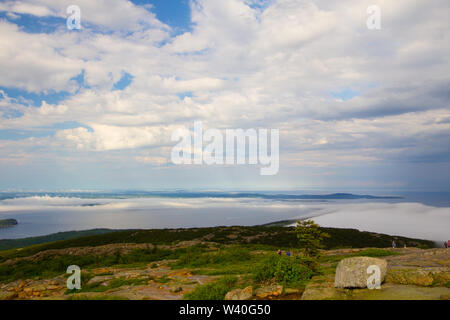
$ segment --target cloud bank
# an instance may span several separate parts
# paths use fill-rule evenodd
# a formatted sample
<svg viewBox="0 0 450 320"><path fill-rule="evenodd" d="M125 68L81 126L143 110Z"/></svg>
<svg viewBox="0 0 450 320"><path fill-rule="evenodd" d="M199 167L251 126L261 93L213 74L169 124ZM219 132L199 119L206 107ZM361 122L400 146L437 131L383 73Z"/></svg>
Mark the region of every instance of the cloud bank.
<svg viewBox="0 0 450 320"><path fill-rule="evenodd" d="M36 197L19 198L0 201L0 217L17 219L25 225L35 226L36 230L24 230L23 236L30 236L29 232L39 231L43 234L62 231L110 227L115 229L134 228L161 228L214 226L223 225L254 225L289 219L312 219L321 226L344 228L354 228L359 230L440 241L448 240L450 227L450 209L446 207L440 208L413 202L389 203L378 202L346 203L337 201L325 203L311 202L277 201L248 198L235 199L231 198L174 199L162 198L104 199L88 199L42 196ZM12 236L17 236L16 231L1 231L0 238L9 236L4 232L10 232Z"/></svg>

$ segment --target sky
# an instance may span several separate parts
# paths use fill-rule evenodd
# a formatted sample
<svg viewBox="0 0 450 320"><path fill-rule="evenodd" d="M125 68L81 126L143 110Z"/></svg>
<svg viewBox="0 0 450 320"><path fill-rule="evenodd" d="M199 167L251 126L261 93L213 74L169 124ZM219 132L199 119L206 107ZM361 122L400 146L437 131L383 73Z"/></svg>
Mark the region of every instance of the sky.
<svg viewBox="0 0 450 320"><path fill-rule="evenodd" d="M450 191L450 7L447 0L347 0L166 0L144 1L106 0L7 0L0 3L0 190L160 190L171 189L284 190L397 191ZM178 128L192 128L195 121L202 121L204 127L221 129L254 128L280 129L280 165L278 175L262 176L256 165L176 165L171 162L172 132ZM68 30L66 23L68 5L78 5L81 13L81 29ZM367 8L374 4L380 8L381 29L367 28Z"/></svg>

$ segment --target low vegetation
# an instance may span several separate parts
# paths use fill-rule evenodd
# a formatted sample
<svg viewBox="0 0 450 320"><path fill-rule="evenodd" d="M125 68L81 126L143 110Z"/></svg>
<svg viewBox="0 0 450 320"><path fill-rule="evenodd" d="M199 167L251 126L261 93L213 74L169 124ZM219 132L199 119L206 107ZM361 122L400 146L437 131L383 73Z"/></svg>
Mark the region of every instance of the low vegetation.
<svg viewBox="0 0 450 320"><path fill-rule="evenodd" d="M297 235L292 228L281 226L253 226L249 227L241 226L233 227L196 228L186 229L163 229L112 231L105 229L101 229L57 234L43 237L51 242L36 244L36 242L45 241L41 237L7 240L0 240L0 263L6 259L29 256L44 250L73 248L74 247L92 247L110 244L133 243L150 243L156 245L169 245L184 241L201 240L225 245L238 244L252 244L283 248L289 248L298 247ZM409 247L431 248L436 245L431 241L367 232L362 232L355 229L325 228L320 228L321 231L331 236L322 240L323 249L354 248L368 247L381 248L390 247L394 238L399 248L405 244ZM20 244L24 244L28 247L21 249L14 249ZM57 238L71 237L62 241ZM283 225L291 222L279 222ZM90 232L95 235L83 235Z"/></svg>
<svg viewBox="0 0 450 320"><path fill-rule="evenodd" d="M153 261L158 261L166 259L176 259L187 249L177 249L173 250L153 248L154 249L136 249L128 254L121 254L118 250L115 254L102 256L90 255L55 255L51 255L38 259L19 259L12 263L6 263L0 264L0 282L10 282L16 280L37 277L46 278L66 273L67 266L77 264L81 269L86 270L92 268L115 266L135 266L141 264L146 264Z"/></svg>
<svg viewBox="0 0 450 320"><path fill-rule="evenodd" d="M261 283L275 281L278 283L290 286L309 280L315 272L311 265L315 265L315 261L298 256L296 257L277 256L272 254L267 257L264 261L257 266L253 272L253 278L257 283Z"/></svg>
<svg viewBox="0 0 450 320"><path fill-rule="evenodd" d="M151 276L143 276L131 279L122 277L91 283L93 269L110 267L127 268L144 268L157 269L161 263L170 270L187 270L192 274L206 276L218 276L217 280L203 285L198 285L190 292L184 294L184 299L223 299L230 290L251 286L255 288L276 284L302 291L313 276L329 274L333 271L338 261L346 257L357 256L383 257L397 254L394 250L380 249L389 247L394 237L348 229L321 228L311 222L300 222L296 228L274 226L197 228L193 229L141 230L115 231L39 244L23 248L0 251L0 283L9 283L13 281L27 279L47 279L64 275L68 265L76 264L82 269L83 289L66 291L65 295L71 299L112 299L111 291L126 286L138 286L150 283L167 284L172 280L167 275ZM336 255L319 254L320 248L331 249L353 247L373 247L368 249ZM395 237L397 243L406 243L410 246L433 246L429 241L399 237ZM82 253L84 248L100 247L108 244L111 249L104 254ZM78 254L68 254L65 249L76 248ZM95 273L97 277L111 275L111 270L103 274ZM123 244L140 244L139 248L129 247ZM174 288L175 292L180 292L181 288ZM126 252L120 250L127 247Z"/></svg>

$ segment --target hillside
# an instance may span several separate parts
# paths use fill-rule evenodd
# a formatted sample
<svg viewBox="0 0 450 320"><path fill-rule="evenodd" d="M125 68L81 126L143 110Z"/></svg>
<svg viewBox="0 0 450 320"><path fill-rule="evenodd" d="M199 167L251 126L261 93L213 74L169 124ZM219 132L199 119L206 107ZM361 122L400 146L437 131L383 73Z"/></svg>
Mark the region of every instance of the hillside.
<svg viewBox="0 0 450 320"><path fill-rule="evenodd" d="M104 229L95 229L83 231L62 232L46 236L17 239L0 240L0 250L5 250L30 246L20 251L22 255L35 253L42 250L89 246L97 246L118 243L136 243L169 244L179 241L205 240L225 244L258 244L276 246L284 248L295 247L297 242L296 236L291 229L283 226L287 223L282 221L262 226L243 226L179 229L118 230ZM400 247L405 244L409 247L413 246L428 247L435 247L432 241L368 232L364 232L354 229L328 228L321 228L332 236L323 242L325 249L360 247L376 247L380 248L389 247L394 238ZM0 260L3 255L0 251Z"/></svg>
<svg viewBox="0 0 450 320"><path fill-rule="evenodd" d="M391 283L387 288L402 286L409 281L417 286L423 284L420 279L428 277L425 290L430 289L434 298L445 297L449 285L448 270L448 252L444 249L419 249L412 246L430 247L434 244L430 241L363 232L352 229L322 228L332 236L324 242L325 249L318 261L304 257L291 228L258 226L250 227L223 227L183 229L126 230L86 236L30 246L25 248L0 251L0 299L223 299L230 290L254 287L254 298L299 299L314 295L332 294L328 287L338 261L347 257L363 256L382 257L396 260L396 273L388 279ZM74 263L82 268L82 290L69 291L65 288L66 268ZM393 238L408 245L407 249L387 249ZM412 276L402 276L405 266L415 268ZM291 252L291 258L285 255L279 256L275 253L278 249ZM338 299L343 297L341 291L332 292ZM420 276L417 282L414 277L416 270ZM416 268L433 267L431 271Z"/></svg>
<svg viewBox="0 0 450 320"><path fill-rule="evenodd" d="M85 236L103 234L117 231L119 230L105 229L90 229L92 230L76 231L60 232L48 235L15 239L4 239L0 240L0 251L5 250L24 247L39 244L51 242L76 238Z"/></svg>

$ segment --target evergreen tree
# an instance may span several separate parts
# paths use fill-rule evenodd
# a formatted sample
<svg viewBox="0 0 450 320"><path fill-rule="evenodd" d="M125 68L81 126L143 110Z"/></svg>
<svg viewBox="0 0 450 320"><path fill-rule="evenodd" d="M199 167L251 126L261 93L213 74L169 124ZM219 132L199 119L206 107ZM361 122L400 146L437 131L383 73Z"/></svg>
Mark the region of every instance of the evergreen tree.
<svg viewBox="0 0 450 320"><path fill-rule="evenodd" d="M319 225L315 223L311 220L304 220L302 221L297 221L297 225L295 229L300 247L303 249L305 256L310 257L317 257L319 254L319 249L323 247L321 244L324 238L328 238L331 236L320 229Z"/></svg>

